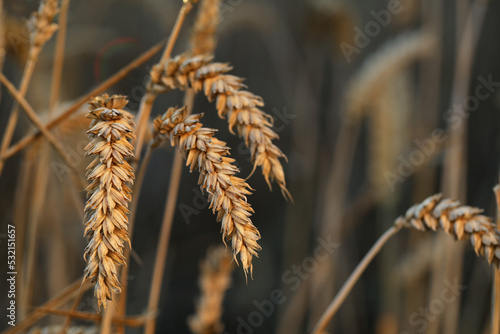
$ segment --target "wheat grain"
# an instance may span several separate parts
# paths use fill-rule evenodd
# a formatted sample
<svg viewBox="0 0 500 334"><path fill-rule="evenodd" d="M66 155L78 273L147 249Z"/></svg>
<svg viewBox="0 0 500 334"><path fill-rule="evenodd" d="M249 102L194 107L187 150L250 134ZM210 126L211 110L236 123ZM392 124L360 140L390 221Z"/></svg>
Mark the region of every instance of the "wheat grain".
<svg viewBox="0 0 500 334"><path fill-rule="evenodd" d="M405 215L400 217L395 220L395 226L401 226L409 228L414 228L421 231L426 231L431 230L435 231L439 228L443 229L446 233L453 235L457 240L469 240L477 255L482 256L491 264L493 263L498 266L500 263L500 233L490 218L480 214L483 210L475 207L463 206L457 201L449 199L443 199L441 194L436 194L429 197L422 202L411 207L407 210Z"/></svg>
<svg viewBox="0 0 500 334"><path fill-rule="evenodd" d="M252 258L261 248L256 241L261 238L258 230L253 224L250 218L253 211L245 196L251 194L249 185L242 179L234 175L239 171L233 164L234 160L228 157L229 149L225 143L214 137L216 130L202 127L200 121L202 114L192 115L187 116L187 107L177 109L169 108L165 114L157 117L154 121L155 142L153 146L158 145L165 136L169 138L172 146L177 146L187 160L185 165L190 166L191 171L197 169L200 174L198 182L201 189L207 191L210 207L215 215L217 212L217 221L222 222L221 230L224 240L231 240L234 258L239 254L245 274L252 273Z"/></svg>
<svg viewBox="0 0 500 334"><path fill-rule="evenodd" d="M272 130L273 118L258 108L264 105L262 98L244 89L243 79L233 75L225 74L233 68L228 63L211 63L212 56L201 55L192 57L181 55L169 61L163 66L159 64L154 66L151 72L151 84L148 89L157 93L164 92L177 88L182 89L192 88L196 92L203 91L210 102L215 100L218 113L221 118L227 117L230 132L234 133L233 128L237 129L239 136L245 140L246 146L250 148L254 169L259 165L270 188L272 180L276 180L285 198L292 199L287 189L283 168L279 160L286 157L283 152L271 141L280 137Z"/></svg>
<svg viewBox="0 0 500 334"><path fill-rule="evenodd" d="M200 265L201 273L199 279L199 285L201 290L201 294L196 306L196 313L188 318L188 324L191 330L195 334L219 334L223 332L224 327L220 320L221 316L223 312L222 305L225 293L231 283L231 275L233 268L231 257L224 247L217 247L208 250L206 259Z"/></svg>
<svg viewBox="0 0 500 334"><path fill-rule="evenodd" d="M203 0L200 4L200 8L198 9L198 13L191 37L191 54L195 55L206 54L212 54L214 51L216 43L216 31L220 21L219 12L221 0Z"/></svg>
<svg viewBox="0 0 500 334"><path fill-rule="evenodd" d="M113 291L118 294L121 290L116 266L124 264L123 248L125 243L129 243L127 209L128 203L131 199L131 189L126 185L133 182L134 176L133 169L125 159L133 157L133 146L126 140L134 137L134 125L131 120L133 116L123 109L128 102L124 96L114 95L110 97L106 94L95 98L89 102L90 110L88 117L93 119L89 133L91 140L85 149L87 155L98 155L87 168L87 178L93 182L87 187L88 195L88 200L85 207L85 235L89 242L85 250L85 258L88 264L85 269L84 278L96 283L95 292L99 307L103 304L106 309L106 300L111 300Z"/></svg>

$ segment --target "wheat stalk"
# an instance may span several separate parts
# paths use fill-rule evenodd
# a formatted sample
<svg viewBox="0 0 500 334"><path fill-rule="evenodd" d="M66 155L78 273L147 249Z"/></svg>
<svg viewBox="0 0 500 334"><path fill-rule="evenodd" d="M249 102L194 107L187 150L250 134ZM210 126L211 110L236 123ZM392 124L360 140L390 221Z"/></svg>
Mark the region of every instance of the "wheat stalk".
<svg viewBox="0 0 500 334"><path fill-rule="evenodd" d="M500 233L490 218L480 214L483 210L475 207L463 206L457 201L443 198L442 194L436 194L427 198L422 202L409 208L404 215L397 218L394 223L377 241L354 270L318 321L315 326L313 334L323 334L328 324L340 307L366 268L390 238L403 228L414 228L421 231L435 231L439 228L452 235L458 240L469 240L477 255L486 258L491 265L500 266Z"/></svg>
<svg viewBox="0 0 500 334"><path fill-rule="evenodd" d="M224 247L216 247L208 250L206 259L200 265L201 273L199 279L199 284L201 291L201 295L197 302L196 309L196 313L188 318L188 324L191 330L195 334L219 334L223 332L224 327L220 320L221 316L223 312L222 305L225 293L231 283L231 275L233 268L231 257Z"/></svg>
<svg viewBox="0 0 500 334"><path fill-rule="evenodd" d="M253 224L250 218L253 211L245 196L251 194L249 185L242 179L234 175L239 171L233 164L234 159L227 157L229 150L225 143L214 137L216 130L202 127L200 121L202 114L192 115L187 116L187 107L177 109L169 108L165 114L158 117L154 120L155 146L159 144L164 137L169 137L172 146L177 146L186 159L186 165L190 166L191 171L198 170L200 174L198 182L201 189L207 191L210 205L213 212L217 214L217 221L222 222L221 230L224 240L231 240L234 258L239 254L245 274L252 273L252 258L261 248L256 241L261 238L258 230Z"/></svg>
<svg viewBox="0 0 500 334"><path fill-rule="evenodd" d="M119 293L121 289L116 266L125 263L123 253L124 244L129 243L127 209L131 191L127 184L133 183L134 175L133 169L125 159L133 157L133 146L126 140L134 137L134 125L131 120L133 116L123 109L128 102L124 96L103 94L101 97L97 97L89 102L90 110L88 117L93 119L91 127L88 131L91 142L85 147L86 155L97 155L87 168L87 177L92 183L87 187L88 195L88 200L85 207L85 235L89 241L88 245L85 250L85 258L88 264L85 269L84 279L90 279L95 285L95 294L97 298L99 307L103 304L106 309L106 301L112 299L112 292Z"/></svg>
<svg viewBox="0 0 500 334"><path fill-rule="evenodd" d="M225 74L233 68L228 63L211 63L213 57L204 55L195 56L190 58L184 55L180 55L168 61L165 65L159 64L155 65L151 72L152 82L148 89L157 92L164 92L175 89L183 89L192 88L196 92L203 91L210 102L216 100L217 111L221 118L227 117L230 131L234 133L233 129L236 128L240 137L244 138L246 146L250 148L254 169L260 165L267 183L271 188L271 181L276 180L285 198L292 199L287 189L283 168L279 160L286 157L283 152L271 141L280 137L272 130L273 119L258 108L264 105L262 98L244 89L243 79L236 76Z"/></svg>

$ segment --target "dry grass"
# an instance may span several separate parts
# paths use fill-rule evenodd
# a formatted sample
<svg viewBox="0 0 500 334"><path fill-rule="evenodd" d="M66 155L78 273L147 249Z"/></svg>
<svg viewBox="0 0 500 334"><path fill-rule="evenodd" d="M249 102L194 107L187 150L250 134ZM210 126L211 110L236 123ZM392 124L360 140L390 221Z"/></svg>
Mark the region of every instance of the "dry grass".
<svg viewBox="0 0 500 334"><path fill-rule="evenodd" d="M134 173L126 159L133 157L133 147L127 140L134 137L134 125L132 121L132 115L123 109L128 102L124 96L114 95L110 97L105 93L102 97L97 97L90 101L90 110L88 117L93 119L91 128L88 132L91 140L85 149L87 154L97 156L87 168L87 178L92 182L87 188L89 198L85 207L85 235L89 241L88 245L85 250L85 258L88 264L85 270L85 279L90 279L95 284L95 295L97 297L99 308L102 304L106 309L106 301L112 299L112 294L121 292L117 266L125 264L123 253L124 244L129 243L128 226L128 203L131 199L131 191L127 184L133 183Z"/></svg>
<svg viewBox="0 0 500 334"><path fill-rule="evenodd" d="M208 191L209 207L217 217L217 221L222 223L221 231L225 240L231 241L234 259L239 254L245 274L253 272L252 258L257 255L257 251L261 249L257 242L260 238L260 234L250 219L253 210L247 200L246 196L251 194L249 185L242 179L235 176L238 170L233 164L234 160L228 157L229 149L225 143L214 137L216 130L202 127L200 121L202 114L187 116L187 108L171 108L164 114L154 120L155 146L161 142L162 137L169 138L172 146L177 146L184 156L191 171L196 170L200 173L198 182L202 191Z"/></svg>
<svg viewBox="0 0 500 334"><path fill-rule="evenodd" d="M272 130L273 118L258 108L265 106L262 98L244 89L243 79L236 76L225 74L233 68L228 63L212 63L212 56L201 55L192 57L181 55L171 60L164 65L160 64L154 66L151 72L152 84L149 89L156 92L164 92L176 89L184 89L191 88L196 92L203 91L209 101L215 101L219 116L228 120L230 133L234 133L232 129L236 128L240 137L244 139L246 146L250 148L254 169L259 165L270 188L274 179L278 184L284 197L291 200L291 195L287 189L283 168L279 159L286 159L285 155L272 141L280 137Z"/></svg>
<svg viewBox="0 0 500 334"><path fill-rule="evenodd" d="M217 247L208 250L206 259L200 265L200 269L199 286L201 291L201 295L196 304L196 313L188 318L188 324L191 330L195 334L219 334L223 332L224 328L221 318L223 311L222 307L224 296L232 281L231 276L233 269L232 259L230 255L224 247Z"/></svg>

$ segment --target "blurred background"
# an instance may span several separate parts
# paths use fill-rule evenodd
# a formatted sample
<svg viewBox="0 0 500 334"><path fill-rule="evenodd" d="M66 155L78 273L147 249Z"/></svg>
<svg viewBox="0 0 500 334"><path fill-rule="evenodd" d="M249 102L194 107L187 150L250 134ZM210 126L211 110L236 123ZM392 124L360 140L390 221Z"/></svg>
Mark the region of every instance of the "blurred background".
<svg viewBox="0 0 500 334"><path fill-rule="evenodd" d="M262 96L280 139L276 143L288 157L284 172L295 203L285 201L277 187L270 192L259 170L247 181L255 191L248 199L254 209L253 221L260 231L262 250L254 261L253 279L246 280L241 268L235 268L223 305L224 333L308 333L346 279L374 242L409 206L437 192L485 210L485 214L495 218L497 210L493 188L499 180L500 72L500 45L498 39L500 4L496 1L432 0L311 0L293 1L225 0L221 5L215 61L230 63L234 68L231 73L244 78L250 92ZM330 333L490 333L493 269L465 243L456 243L446 234L403 231L390 241L364 274L331 323ZM18 256L31 241L28 227L37 222L36 275L27 312L44 303L82 275L84 240L81 213L86 194L69 185L68 171L53 151L46 191L37 193L38 142L8 160L0 179L0 252L5 259L7 224L16 224ZM70 1L67 38L59 112L169 34L181 5L181 0ZM222 244L219 224L199 194L196 174L183 171L160 299L157 333L189 333L186 318L195 312L195 300L200 294L198 284L199 264L210 246ZM146 309L158 238L169 182L174 149L164 146L154 152L144 181L132 243L127 314L139 315ZM5 53L4 75L18 87L28 50L28 34L24 22L39 4L36 0L4 0ZM203 124L219 130L217 137L227 142L244 178L253 170L247 148L227 130L226 121L218 118L215 107L200 94L195 98L194 113L204 112ZM46 121L55 42L53 37L41 53L26 99ZM90 159L83 156L83 147L87 144L85 107L54 131L83 173ZM128 95L130 112L136 113L152 66L160 59L158 54L106 92ZM174 91L159 96L154 105L153 116L163 113L168 107L182 104L183 92ZM196 17L196 6L187 18L173 52L180 54L188 48L191 28ZM0 131L4 131L14 99L2 85L0 105ZM12 143L34 130L27 118L22 114ZM98 311L90 290L83 297L78 310L89 312ZM49 316L36 325L63 323L65 317ZM7 285L1 283L1 309L7 307ZM5 316L0 318L0 327L8 328ZM6 261L1 260L1 272L7 273ZM89 321L75 320L75 324L90 325ZM126 333L141 333L132 327Z"/></svg>

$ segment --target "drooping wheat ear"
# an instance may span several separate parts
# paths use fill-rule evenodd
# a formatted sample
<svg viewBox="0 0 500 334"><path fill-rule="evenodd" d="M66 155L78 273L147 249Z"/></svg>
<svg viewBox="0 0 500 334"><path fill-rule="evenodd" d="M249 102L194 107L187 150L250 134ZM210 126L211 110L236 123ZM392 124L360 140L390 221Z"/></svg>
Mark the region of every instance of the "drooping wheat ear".
<svg viewBox="0 0 500 334"><path fill-rule="evenodd" d="M234 134L233 128L236 128L240 137L244 138L246 146L250 148L254 169L259 165L270 188L273 179L278 183L285 198L292 199L287 189L283 168L279 159L287 156L271 141L280 137L272 130L273 118L258 108L265 106L262 98L242 89L246 87L243 83L243 79L236 76L225 74L233 68L228 63L211 63L213 56L200 55L189 58L183 54L169 61L165 66L155 65L151 72L151 84L148 88L158 93L176 89L183 89L192 88L196 92L203 91L210 102L215 100L218 113L221 118L227 117L230 132Z"/></svg>
<svg viewBox="0 0 500 334"><path fill-rule="evenodd" d="M199 286L201 291L201 295L197 302L196 309L196 313L188 318L188 323L191 330L194 334L219 334L223 332L224 327L220 319L223 312L222 306L225 293L231 283L231 275L233 268L232 259L230 255L224 247L210 248L205 259L200 265L201 273L199 279Z"/></svg>
<svg viewBox="0 0 500 334"><path fill-rule="evenodd" d="M500 263L500 233L490 218L480 214L483 210L478 208L467 206L463 206L457 201L449 199L443 199L441 194L437 194L427 198L421 203L413 206L408 209L405 215L396 219L394 225L410 228L414 228L421 231L431 230L436 231L439 227L459 240L469 239L469 240L477 255L482 256L491 264L493 263L498 266Z"/></svg>
<svg viewBox="0 0 500 334"><path fill-rule="evenodd" d="M201 189L207 191L210 207L215 215L217 212L217 221L222 222L221 231L223 235L223 240L231 240L234 258L239 254L245 274L252 273L252 257L257 255L257 251L261 249L257 242L260 238L260 234L249 217L253 211L245 196L251 194L249 185L242 179L234 175L240 171L233 165L234 159L227 157L229 150L225 142L219 140L213 136L217 130L202 127L200 121L202 114L187 116L187 107L177 109L169 108L165 114L157 117L154 121L155 146L165 137L170 138L171 146L177 146L187 160L185 165L190 166L191 171L197 169L200 174L198 182Z"/></svg>
<svg viewBox="0 0 500 334"><path fill-rule="evenodd" d="M221 0L202 0L199 6L198 13L191 37L191 52L193 55L208 54L212 54L214 51L216 43L216 33L220 18L220 10Z"/></svg>
<svg viewBox="0 0 500 334"><path fill-rule="evenodd" d="M38 52L41 47L51 38L54 32L58 29L58 25L55 23L53 23L54 18L57 14L59 10L57 0L45 0L40 3L39 10L31 15L30 19L28 23L28 27L30 31L30 43L33 49L32 53Z"/></svg>
<svg viewBox="0 0 500 334"><path fill-rule="evenodd" d="M435 41L434 37L426 32L422 31L415 31L413 32L405 33L388 42L368 58L364 62L361 68L348 85L346 93L346 104L345 109L346 117L352 121L356 121L364 116L363 111L378 98L380 91L389 80L409 66L416 60L422 57L429 55L433 49Z"/></svg>
<svg viewBox="0 0 500 334"><path fill-rule="evenodd" d="M89 102L90 110L88 117L93 119L89 132L90 143L85 147L86 155L97 155L87 168L87 177L92 183L86 188L88 200L85 207L85 235L89 242L86 248L84 257L87 262L84 274L84 279L90 279L95 284L95 295L98 301L98 305L106 307L106 301L111 300L113 292L119 293L121 289L118 277L117 265L124 264L123 248L125 243L130 243L128 232L128 204L131 199L131 191L127 184L132 184L134 177L134 171L125 159L133 157L133 147L127 140L134 137L134 125L132 121L132 115L123 109L128 102L124 96L117 95L109 96L105 94L95 98Z"/></svg>

